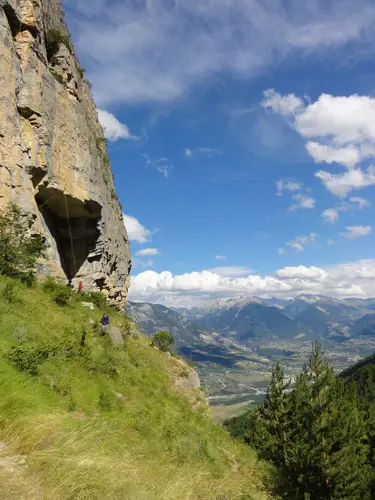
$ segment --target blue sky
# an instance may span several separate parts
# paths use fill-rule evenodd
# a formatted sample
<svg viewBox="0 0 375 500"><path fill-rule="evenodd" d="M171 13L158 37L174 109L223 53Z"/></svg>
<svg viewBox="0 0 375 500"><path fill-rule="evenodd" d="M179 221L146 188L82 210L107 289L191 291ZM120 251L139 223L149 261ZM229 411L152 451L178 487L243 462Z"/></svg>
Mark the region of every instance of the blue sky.
<svg viewBox="0 0 375 500"><path fill-rule="evenodd" d="M125 212L134 261L130 298L176 305L190 305L219 297L247 294L292 296L305 291L340 296L375 296L375 233L373 229L375 196L375 74L373 62L375 47L375 3L365 0L341 0L298 2L294 0L220 0L201 2L197 0L96 0L92 2L65 0L66 15L80 60L93 84L96 101L107 136L117 191Z"/></svg>

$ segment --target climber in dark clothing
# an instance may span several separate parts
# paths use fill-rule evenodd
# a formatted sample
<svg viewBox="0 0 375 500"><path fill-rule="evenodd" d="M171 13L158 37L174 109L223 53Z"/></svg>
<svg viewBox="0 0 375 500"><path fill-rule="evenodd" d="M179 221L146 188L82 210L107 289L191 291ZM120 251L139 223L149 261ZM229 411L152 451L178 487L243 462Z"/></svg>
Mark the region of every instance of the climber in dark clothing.
<svg viewBox="0 0 375 500"><path fill-rule="evenodd" d="M101 325L104 326L109 326L110 322L109 316L106 314L104 314L101 319Z"/></svg>
<svg viewBox="0 0 375 500"><path fill-rule="evenodd" d="M105 336L108 332L110 321L109 316L106 314L104 314L101 319L100 324L100 334L101 336Z"/></svg>

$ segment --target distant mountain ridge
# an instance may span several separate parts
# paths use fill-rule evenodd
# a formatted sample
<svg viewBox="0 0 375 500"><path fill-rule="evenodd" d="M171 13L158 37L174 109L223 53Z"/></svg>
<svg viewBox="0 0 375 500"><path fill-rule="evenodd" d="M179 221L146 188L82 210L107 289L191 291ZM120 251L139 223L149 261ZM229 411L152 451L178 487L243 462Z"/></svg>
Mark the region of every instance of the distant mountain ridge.
<svg viewBox="0 0 375 500"><path fill-rule="evenodd" d="M290 340L294 339L309 340L331 339L344 341L355 336L375 336L375 299L340 299L318 295L301 294L294 299L289 299L246 297L220 299L204 306L190 309L180 308L171 308L158 304L128 302L125 310L140 326L145 333L153 334L162 329L167 329L175 335L177 347L201 343L205 333L209 336L214 332L220 334L223 338L244 345L251 343L262 343L274 340Z"/></svg>

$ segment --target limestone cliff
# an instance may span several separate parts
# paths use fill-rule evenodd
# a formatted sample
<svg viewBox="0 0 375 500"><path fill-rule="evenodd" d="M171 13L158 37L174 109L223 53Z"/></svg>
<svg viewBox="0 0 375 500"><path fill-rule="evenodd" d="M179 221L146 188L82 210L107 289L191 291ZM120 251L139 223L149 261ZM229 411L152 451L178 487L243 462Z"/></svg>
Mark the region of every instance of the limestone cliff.
<svg viewBox="0 0 375 500"><path fill-rule="evenodd" d="M83 77L83 71L76 58L63 17L60 0L0 0L0 210L10 202L15 202L33 218L32 232L44 234L48 244L47 257L39 267L40 274L58 276L76 283L81 280L86 290L103 291L112 303L122 306L126 299L131 263L127 234L122 219L122 210L116 195L106 147L89 84Z"/></svg>

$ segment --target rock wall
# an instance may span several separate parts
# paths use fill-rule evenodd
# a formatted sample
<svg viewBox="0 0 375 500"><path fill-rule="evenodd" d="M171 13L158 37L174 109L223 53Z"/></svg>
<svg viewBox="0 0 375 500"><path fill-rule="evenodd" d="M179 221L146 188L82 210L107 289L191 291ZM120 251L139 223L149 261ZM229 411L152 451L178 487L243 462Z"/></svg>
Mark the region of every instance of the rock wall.
<svg viewBox="0 0 375 500"><path fill-rule="evenodd" d="M89 85L77 60L64 23L60 0L0 0L0 209L4 209L10 202L15 202L32 217L32 232L44 234L48 244L46 259L39 264L40 275L51 275L72 281L75 285L82 280L85 290L101 291L107 295L110 302L122 307L126 300L131 266L131 260L127 234L123 223L122 210L116 194L106 146Z"/></svg>

